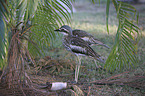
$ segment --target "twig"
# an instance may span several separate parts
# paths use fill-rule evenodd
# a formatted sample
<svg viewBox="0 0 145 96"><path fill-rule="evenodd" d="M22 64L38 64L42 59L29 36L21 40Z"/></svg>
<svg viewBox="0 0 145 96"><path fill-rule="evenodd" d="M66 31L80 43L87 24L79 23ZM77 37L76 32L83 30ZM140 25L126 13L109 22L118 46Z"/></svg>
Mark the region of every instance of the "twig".
<svg viewBox="0 0 145 96"><path fill-rule="evenodd" d="M2 78L4 75L4 71L6 70L6 66L5 65L2 71L2 73L0 77L0 84L2 80Z"/></svg>
<svg viewBox="0 0 145 96"><path fill-rule="evenodd" d="M89 86L89 90L87 96L90 96L90 92L91 86Z"/></svg>
<svg viewBox="0 0 145 96"><path fill-rule="evenodd" d="M117 77L119 77L126 73L129 73L131 71L128 71L124 72L120 74L118 74L114 76L112 76L106 79L107 80L113 79Z"/></svg>
<svg viewBox="0 0 145 96"><path fill-rule="evenodd" d="M92 83L98 85L110 85L110 86L115 84L121 86L127 85L134 88L140 89L142 89L135 86L132 86L131 83L134 84L136 84L136 81L141 79L145 79L145 76L135 76L128 78L124 78L113 80L109 80L109 81L104 79L102 80L97 80L89 83ZM142 84L141 86L143 86ZM137 83L138 85L138 82Z"/></svg>
<svg viewBox="0 0 145 96"><path fill-rule="evenodd" d="M128 71L124 72L120 74L118 74L114 76L108 77L110 78L102 79L101 81L107 81L111 79L114 79L121 76L126 73L129 73L131 71ZM90 83L94 83L99 81L100 82L100 80L98 80L94 81L90 82Z"/></svg>

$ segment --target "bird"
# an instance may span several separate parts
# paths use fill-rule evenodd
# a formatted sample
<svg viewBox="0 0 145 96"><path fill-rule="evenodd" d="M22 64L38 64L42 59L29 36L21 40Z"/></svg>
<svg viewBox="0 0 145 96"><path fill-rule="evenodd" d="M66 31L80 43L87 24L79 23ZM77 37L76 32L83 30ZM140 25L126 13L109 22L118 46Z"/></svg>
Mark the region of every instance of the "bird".
<svg viewBox="0 0 145 96"><path fill-rule="evenodd" d="M59 29L53 30L61 33L63 33L65 35L62 40L63 46L64 44L65 49L76 55L78 60L78 64L76 64L75 75L75 80L77 84L78 80L79 70L80 69L81 61L81 56L88 56L93 58L103 63L105 63L105 61L101 59L101 56L94 51L90 46L89 43L88 43L82 39L78 37L73 36L72 33L72 29L68 26L64 27L66 28L61 28L61 30Z"/></svg>
<svg viewBox="0 0 145 96"><path fill-rule="evenodd" d="M103 46L107 48L111 48L110 47L100 41L92 35L91 34L86 32L86 31L78 29L73 29L75 30L70 29L72 28L67 25L64 25L62 26L58 29L56 30L59 31L65 35L66 35L70 34L76 37L78 37L82 39L88 43L88 44L92 46L93 45L99 45ZM70 30L72 30L72 33L70 33L69 29Z"/></svg>

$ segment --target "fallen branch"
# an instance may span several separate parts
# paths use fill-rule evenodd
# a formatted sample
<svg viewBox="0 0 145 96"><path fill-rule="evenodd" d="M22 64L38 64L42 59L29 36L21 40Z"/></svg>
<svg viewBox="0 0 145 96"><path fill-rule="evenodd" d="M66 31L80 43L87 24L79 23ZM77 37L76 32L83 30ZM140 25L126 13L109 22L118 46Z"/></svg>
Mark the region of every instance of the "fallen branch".
<svg viewBox="0 0 145 96"><path fill-rule="evenodd" d="M118 85L122 86L127 85L131 87L138 88L136 89L141 89L145 88L145 76L131 76L133 77L126 78L122 78L114 80L107 79L97 80L89 83L92 83L98 85ZM114 77L116 77L115 75Z"/></svg>
<svg viewBox="0 0 145 96"><path fill-rule="evenodd" d="M131 71L127 71L125 72L124 72L120 74L114 75L116 76L112 76L108 78L107 79L107 80L114 79L123 75L130 72Z"/></svg>

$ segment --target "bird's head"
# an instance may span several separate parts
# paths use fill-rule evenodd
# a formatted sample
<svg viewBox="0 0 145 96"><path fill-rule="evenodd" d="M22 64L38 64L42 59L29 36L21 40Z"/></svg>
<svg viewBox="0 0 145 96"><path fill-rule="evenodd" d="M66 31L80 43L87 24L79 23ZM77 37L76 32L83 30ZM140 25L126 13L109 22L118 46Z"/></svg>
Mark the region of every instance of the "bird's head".
<svg viewBox="0 0 145 96"><path fill-rule="evenodd" d="M72 33L72 31L71 27L68 26L68 25L65 25L61 26L59 29L53 30L59 32L65 35L68 35Z"/></svg>

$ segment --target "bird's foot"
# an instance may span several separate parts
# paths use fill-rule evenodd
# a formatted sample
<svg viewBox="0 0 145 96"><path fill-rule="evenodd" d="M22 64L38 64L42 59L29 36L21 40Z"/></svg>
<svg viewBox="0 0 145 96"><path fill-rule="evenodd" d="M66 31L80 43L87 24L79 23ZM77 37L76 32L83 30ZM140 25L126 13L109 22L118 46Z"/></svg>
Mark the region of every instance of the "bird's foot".
<svg viewBox="0 0 145 96"><path fill-rule="evenodd" d="M79 83L75 81L73 81L69 82L69 83L74 85Z"/></svg>

